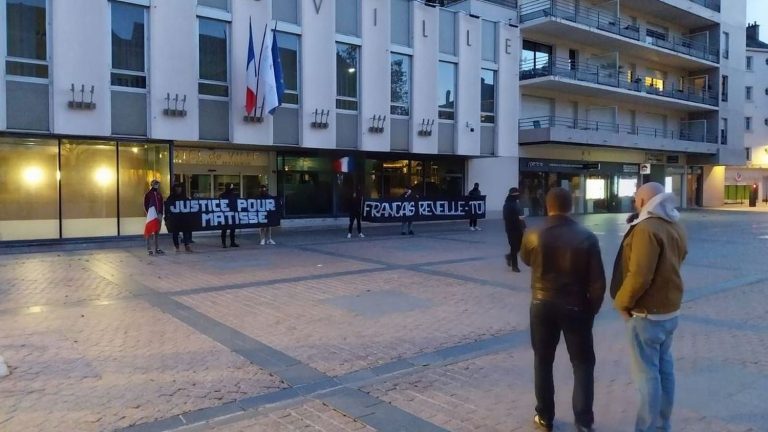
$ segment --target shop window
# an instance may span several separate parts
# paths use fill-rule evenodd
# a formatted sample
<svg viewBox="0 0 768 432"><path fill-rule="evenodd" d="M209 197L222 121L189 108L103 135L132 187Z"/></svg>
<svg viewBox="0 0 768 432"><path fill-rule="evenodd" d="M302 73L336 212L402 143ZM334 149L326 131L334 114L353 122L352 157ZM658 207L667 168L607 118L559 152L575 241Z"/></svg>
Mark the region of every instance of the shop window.
<svg viewBox="0 0 768 432"><path fill-rule="evenodd" d="M606 199L606 181L602 179L591 178L586 180L586 199L591 200Z"/></svg>
<svg viewBox="0 0 768 432"><path fill-rule="evenodd" d="M151 180L158 179L161 183L160 190L164 197L171 192L170 175L169 146L165 144L141 143L128 143L122 142L118 144L119 206L119 235L136 235L144 233L145 215L143 205L143 198L149 187Z"/></svg>
<svg viewBox="0 0 768 432"><path fill-rule="evenodd" d="M327 216L332 214L333 204L333 182L337 180L336 175L332 172L331 159L320 157L308 157L280 155L278 167L278 192L283 199L285 216L289 217L304 216Z"/></svg>
<svg viewBox="0 0 768 432"><path fill-rule="evenodd" d="M62 238L69 238L107 236L114 236L118 235L117 222L117 177L116 142L94 141L61 140L61 198ZM143 200L136 204L143 206Z"/></svg>
<svg viewBox="0 0 768 432"><path fill-rule="evenodd" d="M58 142L54 140L0 138L0 194L3 198L3 204L0 208L0 241L59 238L59 206L57 173L58 169Z"/></svg>

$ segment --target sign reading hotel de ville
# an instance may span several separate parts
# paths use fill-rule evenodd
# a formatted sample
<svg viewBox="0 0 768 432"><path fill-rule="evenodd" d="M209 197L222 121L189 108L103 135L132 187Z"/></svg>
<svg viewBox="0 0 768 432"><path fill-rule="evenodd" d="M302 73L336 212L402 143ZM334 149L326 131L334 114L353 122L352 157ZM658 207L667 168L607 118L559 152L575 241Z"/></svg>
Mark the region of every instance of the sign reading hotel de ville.
<svg viewBox="0 0 768 432"><path fill-rule="evenodd" d="M166 206L166 223L168 231L199 231L218 230L226 228L234 229L263 227L280 225L280 207L278 201L274 198L266 198L262 199L199 199L181 200L170 203Z"/></svg>
<svg viewBox="0 0 768 432"><path fill-rule="evenodd" d="M417 221L459 220L473 218L484 219L486 211L486 196L466 197L451 199L421 199L409 200L400 198L390 199L383 198L379 199L366 199L363 204L363 213L362 217L364 221L377 223L400 222L404 220Z"/></svg>

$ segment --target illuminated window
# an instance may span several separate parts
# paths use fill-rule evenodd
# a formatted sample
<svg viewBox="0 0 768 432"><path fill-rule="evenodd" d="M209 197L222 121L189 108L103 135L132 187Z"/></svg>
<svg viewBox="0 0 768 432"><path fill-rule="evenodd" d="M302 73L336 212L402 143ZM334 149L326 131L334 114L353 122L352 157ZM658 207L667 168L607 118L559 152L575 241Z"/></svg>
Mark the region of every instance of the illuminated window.
<svg viewBox="0 0 768 432"><path fill-rule="evenodd" d="M606 180L597 178L598 179L586 179L586 199L591 200L601 199L605 199L606 195Z"/></svg>
<svg viewBox="0 0 768 432"><path fill-rule="evenodd" d="M633 197L636 191L637 187L637 180L634 178L620 178L618 184L618 197Z"/></svg>
<svg viewBox="0 0 768 432"><path fill-rule="evenodd" d="M645 83L646 87L649 87L654 88L660 91L664 91L664 80L656 78L650 77L646 77L645 79Z"/></svg>

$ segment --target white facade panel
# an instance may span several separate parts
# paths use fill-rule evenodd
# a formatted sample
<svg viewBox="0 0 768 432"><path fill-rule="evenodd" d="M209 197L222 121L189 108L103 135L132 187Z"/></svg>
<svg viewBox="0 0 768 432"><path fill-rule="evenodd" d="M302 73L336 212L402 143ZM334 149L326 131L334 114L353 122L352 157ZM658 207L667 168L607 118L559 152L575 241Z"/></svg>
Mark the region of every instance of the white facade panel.
<svg viewBox="0 0 768 432"><path fill-rule="evenodd" d="M480 158L470 159L467 164L467 190L471 189L474 183L478 181L482 193L486 195L487 217L492 218L498 218L502 216L501 211L510 187L518 187L519 167L519 157L495 157L493 158Z"/></svg>
<svg viewBox="0 0 768 432"><path fill-rule="evenodd" d="M411 151L415 153L424 153L433 154L438 152L438 134L434 133L430 136L419 136L420 123L424 119L436 121L438 114L437 78L438 72L439 33L439 10L413 1L412 15L413 19L413 46L412 103L412 118L410 131Z"/></svg>
<svg viewBox="0 0 768 432"><path fill-rule="evenodd" d="M150 8L149 27L150 40L149 53L149 77L150 137L160 139L196 141L199 135L198 92L198 27L195 2L187 0L163 0L154 2ZM183 117L171 117L163 114L163 109L167 108L166 96L186 98L185 108L188 114Z"/></svg>
<svg viewBox="0 0 768 432"><path fill-rule="evenodd" d="M748 49L746 54L753 57L753 71L746 71L745 85L753 87L753 100L745 102L745 117L752 117L752 130L745 133L745 146L751 149L751 164L768 167L768 82L765 78L768 73L768 50L762 49Z"/></svg>
<svg viewBox="0 0 768 432"><path fill-rule="evenodd" d="M67 2L50 2L49 15L52 19L51 58L53 65L50 69L53 115L52 129L53 133L85 135L109 135L111 122L110 93L111 23L110 2L95 2L88 0L72 0ZM68 109L68 102L72 100L71 88L74 84L75 90L75 99L81 101L80 89L85 86L84 101L90 101L90 88L94 87L93 101L96 105L96 109Z"/></svg>
<svg viewBox="0 0 768 432"><path fill-rule="evenodd" d="M320 2L300 1L300 11L302 27L301 54L301 105L299 117L300 127L300 142L302 147L319 148L336 148L336 111L335 107L336 89L335 0L327 0ZM314 111L330 111L328 118L329 127L325 129L310 127L315 117Z"/></svg>
<svg viewBox="0 0 768 432"><path fill-rule="evenodd" d="M459 61L457 79L456 117L457 153L464 155L478 155L480 151L480 103L479 91L480 87L481 43L481 20L468 15L460 14L458 29L458 53Z"/></svg>
<svg viewBox="0 0 768 432"><path fill-rule="evenodd" d="M267 112L259 112L261 103L257 103L256 115L263 114L263 123L244 122L243 117L246 113L245 108L247 55L249 42L248 37L249 17L252 23L254 49L257 63L266 25L267 32L272 32L275 23L267 17L271 17L270 2L249 2L235 1L231 3L233 20L231 25L230 76L230 90L231 110L230 117L232 124L232 141L236 143L253 144L269 144L272 140L272 116Z"/></svg>
<svg viewBox="0 0 768 432"><path fill-rule="evenodd" d="M744 137L745 137L744 113L745 107L745 86L746 32L745 28L746 6L746 1L741 0L728 2L728 7L723 8L721 12L721 30L730 34L730 51L727 59L721 58L720 74L729 76L729 96L727 102L721 102L720 109L720 117L728 119L728 144L721 147L719 162L725 165L744 165L746 160Z"/></svg>
<svg viewBox="0 0 768 432"><path fill-rule="evenodd" d="M497 54L498 66L496 77L496 144L495 155L500 156L518 156L518 126L520 93L518 84L519 78L520 38L519 28L499 23L498 28L498 50Z"/></svg>
<svg viewBox="0 0 768 432"><path fill-rule="evenodd" d="M389 0L368 0L361 3L361 32L363 47L361 51L361 64L360 113L362 120L362 134L361 149L371 151L389 151L391 126L390 103L391 96L390 91L391 81L389 48L390 44L390 27L388 19L390 7ZM368 131L373 116L386 116L388 120L384 123L384 131L380 133L372 133Z"/></svg>

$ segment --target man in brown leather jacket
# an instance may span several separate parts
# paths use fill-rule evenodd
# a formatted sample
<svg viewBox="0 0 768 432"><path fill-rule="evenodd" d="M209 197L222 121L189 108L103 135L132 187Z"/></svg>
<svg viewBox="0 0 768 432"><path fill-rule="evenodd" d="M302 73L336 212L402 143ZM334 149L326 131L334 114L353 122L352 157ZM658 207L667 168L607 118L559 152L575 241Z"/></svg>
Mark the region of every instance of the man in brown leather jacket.
<svg viewBox="0 0 768 432"><path fill-rule="evenodd" d="M561 188L552 188L546 196L546 207L549 215L543 225L526 232L523 241L521 256L523 262L531 267L532 302L530 308L531 341L534 352L535 393L537 401L534 423L541 428L552 430L555 413L554 399L553 364L561 332L564 336L574 372L573 409L577 431L591 431L594 420L593 408L595 359L592 330L594 318L601 306L606 288L605 275L598 241L595 235L568 216L572 207L572 199L569 192Z"/></svg>

